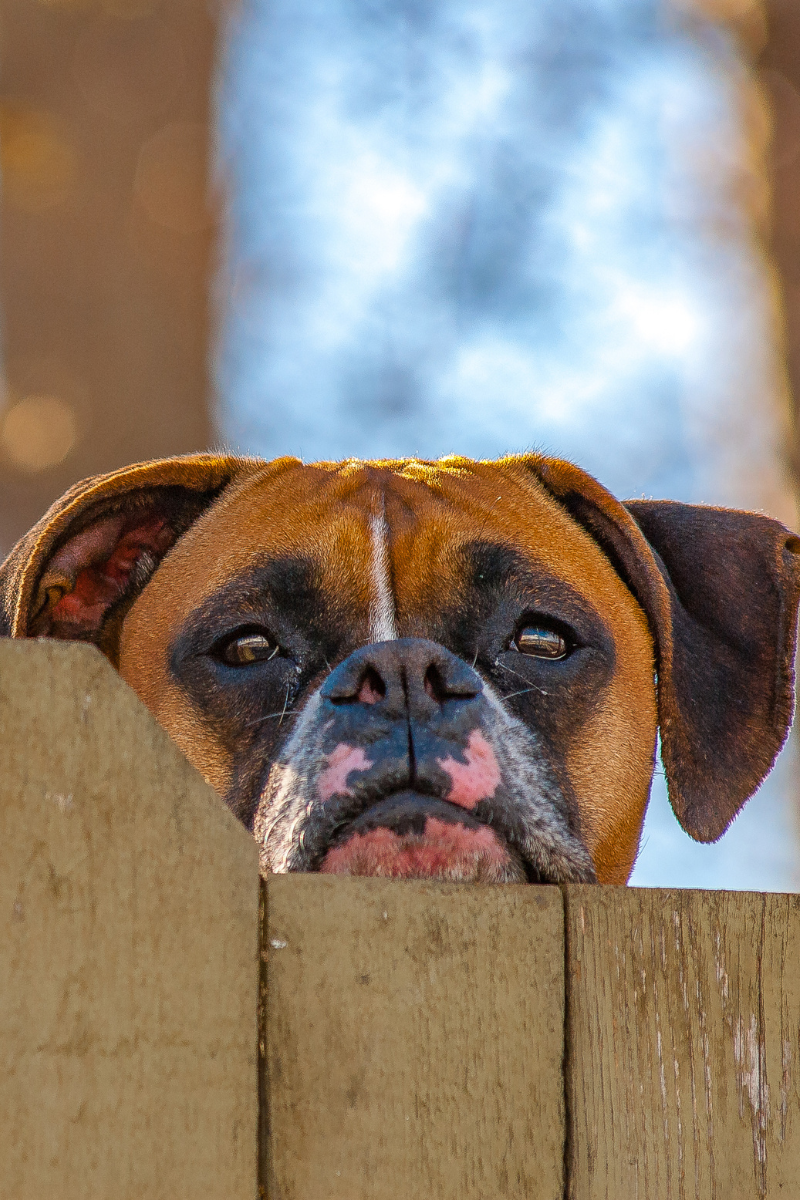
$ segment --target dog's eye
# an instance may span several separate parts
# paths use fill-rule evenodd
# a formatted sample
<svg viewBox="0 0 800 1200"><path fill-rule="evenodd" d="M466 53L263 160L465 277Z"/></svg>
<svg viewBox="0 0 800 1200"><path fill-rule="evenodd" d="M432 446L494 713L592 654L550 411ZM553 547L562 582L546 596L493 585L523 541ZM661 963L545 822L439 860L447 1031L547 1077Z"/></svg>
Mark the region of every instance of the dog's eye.
<svg viewBox="0 0 800 1200"><path fill-rule="evenodd" d="M218 657L229 666L245 666L269 660L278 653L279 646L264 633L256 632L250 632L231 638L219 648Z"/></svg>
<svg viewBox="0 0 800 1200"><path fill-rule="evenodd" d="M542 626L524 626L517 634L513 643L520 652L530 656L554 660L566 657L569 647L565 638L555 630Z"/></svg>

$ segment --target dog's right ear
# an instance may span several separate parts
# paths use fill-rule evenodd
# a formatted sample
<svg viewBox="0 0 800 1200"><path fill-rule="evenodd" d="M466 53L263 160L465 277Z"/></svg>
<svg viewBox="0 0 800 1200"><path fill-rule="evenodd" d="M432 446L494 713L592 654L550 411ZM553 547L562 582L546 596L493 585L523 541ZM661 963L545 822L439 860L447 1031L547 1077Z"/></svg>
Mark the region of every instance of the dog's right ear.
<svg viewBox="0 0 800 1200"><path fill-rule="evenodd" d="M0 569L0 634L19 638L40 636L93 642L114 660L113 632L170 547L234 479L259 469L258 461L210 455L196 455L136 465L113 473L84 480L59 499L31 531L16 546Z"/></svg>
<svg viewBox="0 0 800 1200"><path fill-rule="evenodd" d="M716 841L766 776L787 735L794 708L794 666L800 586L800 538L778 522L760 514L664 501L629 501L623 506L590 476L570 463L533 455L523 460L559 503L597 542L647 615L656 650L658 703L662 753L671 804L681 825L695 840Z"/></svg>

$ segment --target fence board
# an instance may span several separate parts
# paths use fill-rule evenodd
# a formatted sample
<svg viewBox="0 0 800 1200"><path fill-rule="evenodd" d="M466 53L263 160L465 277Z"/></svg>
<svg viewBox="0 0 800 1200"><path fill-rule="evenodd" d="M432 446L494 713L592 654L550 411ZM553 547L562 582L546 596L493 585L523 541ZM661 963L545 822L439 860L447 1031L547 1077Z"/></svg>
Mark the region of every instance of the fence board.
<svg viewBox="0 0 800 1200"><path fill-rule="evenodd" d="M0 641L0 1144L0 1194L7 1200L177 1200L181 1197L252 1200L256 1192L258 905L257 857L254 842L184 759L108 663L90 646Z"/></svg>
<svg viewBox="0 0 800 1200"><path fill-rule="evenodd" d="M476 888L379 880L273 876L267 887L266 1055L268 1076L267 1195L282 1200L479 1200L509 1198L552 1200L563 1195L563 906L558 889L515 887Z"/></svg>
<svg viewBox="0 0 800 1200"><path fill-rule="evenodd" d="M634 1200L737 1200L800 1195L800 1098L798 1094L798 1032L800 1021L800 897L573 887L566 889L568 1175L570 1200L606 1200L610 1196Z"/></svg>

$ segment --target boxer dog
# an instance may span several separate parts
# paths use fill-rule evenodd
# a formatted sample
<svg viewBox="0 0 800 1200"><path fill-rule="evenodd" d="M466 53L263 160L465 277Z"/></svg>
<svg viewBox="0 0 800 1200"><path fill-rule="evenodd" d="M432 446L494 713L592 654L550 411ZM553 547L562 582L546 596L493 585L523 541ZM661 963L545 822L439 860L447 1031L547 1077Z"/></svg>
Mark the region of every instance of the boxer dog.
<svg viewBox="0 0 800 1200"><path fill-rule="evenodd" d="M776 521L754 514L661 501L619 502L589 475L569 463L531 454L482 463L462 458L314 464L201 455L139 465L75 485L16 547L0 571L1 633L15 637L46 637L94 642L259 842L263 872L304 871L503 882L626 881L634 864L653 771L658 727L672 807L685 831L703 842L717 839L769 770L791 724L800 540Z"/></svg>

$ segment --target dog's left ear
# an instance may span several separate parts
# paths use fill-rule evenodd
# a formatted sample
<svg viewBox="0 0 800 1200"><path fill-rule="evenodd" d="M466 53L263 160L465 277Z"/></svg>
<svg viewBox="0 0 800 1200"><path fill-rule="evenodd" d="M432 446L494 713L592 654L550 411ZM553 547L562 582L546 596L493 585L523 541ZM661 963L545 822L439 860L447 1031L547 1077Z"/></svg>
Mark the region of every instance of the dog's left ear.
<svg viewBox="0 0 800 1200"><path fill-rule="evenodd" d="M0 634L16 637L42 636L94 642L114 661L114 628L174 543L235 477L257 466L252 461L211 455L197 455L141 464L106 475L84 480L59 499L10 554L0 570Z"/></svg>
<svg viewBox="0 0 800 1200"><path fill-rule="evenodd" d="M597 541L646 612L656 645L662 754L672 806L683 828L698 841L716 841L768 772L787 735L793 713L794 662L800 582L800 539L778 522L758 514L665 501L618 502L590 476L567 462L531 456L525 460L548 490Z"/></svg>

